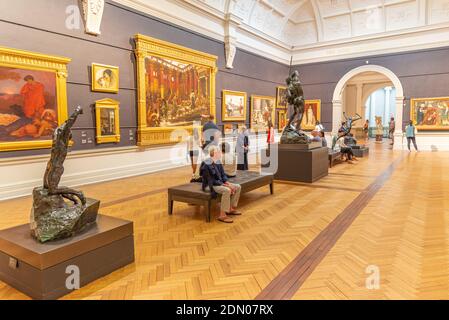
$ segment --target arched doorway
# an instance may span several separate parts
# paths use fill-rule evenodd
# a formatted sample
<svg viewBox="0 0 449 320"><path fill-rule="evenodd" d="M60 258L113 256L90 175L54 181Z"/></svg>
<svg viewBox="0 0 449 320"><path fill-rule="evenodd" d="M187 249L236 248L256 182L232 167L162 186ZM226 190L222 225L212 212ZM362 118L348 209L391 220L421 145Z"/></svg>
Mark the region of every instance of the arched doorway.
<svg viewBox="0 0 449 320"><path fill-rule="evenodd" d="M333 121L332 132L337 134L337 132L342 120L343 105L342 96L343 91L348 81L355 76L361 73L372 72L376 72L382 74L390 80L396 90L395 104L396 116L395 120L396 124L396 131L395 135L402 136L403 108L404 94L402 85L398 77L390 70L384 67L376 65L365 65L353 69L346 73L338 82L334 91L333 98L333 112L332 110Z"/></svg>

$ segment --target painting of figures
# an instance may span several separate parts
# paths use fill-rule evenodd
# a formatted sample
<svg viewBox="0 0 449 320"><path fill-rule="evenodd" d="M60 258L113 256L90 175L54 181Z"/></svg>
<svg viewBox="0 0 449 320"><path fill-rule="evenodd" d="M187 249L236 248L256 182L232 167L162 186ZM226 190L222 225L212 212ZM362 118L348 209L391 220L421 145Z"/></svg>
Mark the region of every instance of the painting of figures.
<svg viewBox="0 0 449 320"><path fill-rule="evenodd" d="M312 130L315 128L316 122L321 120L321 100L305 100L305 104L304 113L301 125L302 130Z"/></svg>
<svg viewBox="0 0 449 320"><path fill-rule="evenodd" d="M193 121L199 121L210 114L210 90L209 86L210 78L210 71L206 68L190 64L183 63L173 60L152 56L145 59L146 76L145 80L146 92L147 127L166 127L187 126L192 125Z"/></svg>
<svg viewBox="0 0 449 320"><path fill-rule="evenodd" d="M246 121L246 106L247 96L245 92L240 92L224 90L223 92L222 113L222 121Z"/></svg>
<svg viewBox="0 0 449 320"><path fill-rule="evenodd" d="M287 87L280 86L276 88L276 107L279 108L287 108L287 99L286 95L287 91Z"/></svg>
<svg viewBox="0 0 449 320"><path fill-rule="evenodd" d="M51 139L54 130L58 124L58 113L56 93L56 74L52 72L22 69L0 66L0 142L9 142L43 140Z"/></svg>
<svg viewBox="0 0 449 320"><path fill-rule="evenodd" d="M99 92L106 92L117 93L119 90L119 68L114 66L103 65L94 63L92 65L92 90Z"/></svg>
<svg viewBox="0 0 449 320"><path fill-rule="evenodd" d="M275 97L255 96L251 96L251 130L254 132L267 132L270 122L274 127L275 111Z"/></svg>
<svg viewBox="0 0 449 320"><path fill-rule="evenodd" d="M415 123L418 130L449 130L449 97L443 97L439 98L427 98L411 99L411 118Z"/></svg>
<svg viewBox="0 0 449 320"><path fill-rule="evenodd" d="M277 111L278 115L278 131L283 131L283 130L287 124L287 115L286 110L279 110Z"/></svg>

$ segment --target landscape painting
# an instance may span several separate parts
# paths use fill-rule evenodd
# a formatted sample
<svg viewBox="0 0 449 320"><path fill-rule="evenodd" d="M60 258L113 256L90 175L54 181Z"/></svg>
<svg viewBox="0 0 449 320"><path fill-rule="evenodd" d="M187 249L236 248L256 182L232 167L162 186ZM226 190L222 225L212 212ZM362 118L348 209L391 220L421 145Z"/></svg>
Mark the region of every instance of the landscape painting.
<svg viewBox="0 0 449 320"><path fill-rule="evenodd" d="M411 99L411 118L415 123L417 130L449 130L449 97L441 97L437 98L427 98Z"/></svg>

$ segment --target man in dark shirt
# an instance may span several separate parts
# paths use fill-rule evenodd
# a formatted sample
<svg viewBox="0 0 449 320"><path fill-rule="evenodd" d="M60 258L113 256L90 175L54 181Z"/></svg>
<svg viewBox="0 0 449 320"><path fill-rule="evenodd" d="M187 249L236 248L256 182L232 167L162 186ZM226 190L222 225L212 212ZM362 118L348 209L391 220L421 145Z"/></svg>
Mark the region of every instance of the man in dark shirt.
<svg viewBox="0 0 449 320"><path fill-rule="evenodd" d="M210 146L209 151L210 158L206 159L203 163L201 169L201 175L203 179L203 189L204 191L207 184L211 192L221 194L221 205L220 214L218 218L219 221L232 224L233 220L227 216L229 215L241 215L241 213L237 211L237 207L241 191L241 186L238 184L234 184L228 181L228 178L224 171L223 165L221 163L221 158L222 154L220 149L215 146Z"/></svg>
<svg viewBox="0 0 449 320"><path fill-rule="evenodd" d="M208 121L204 124L202 129L203 135L203 139L204 143L203 146L203 150L207 151L207 146L216 139L217 135L221 132L220 131L218 127L214 122L214 115L210 115ZM215 141L215 144L218 145L218 141Z"/></svg>

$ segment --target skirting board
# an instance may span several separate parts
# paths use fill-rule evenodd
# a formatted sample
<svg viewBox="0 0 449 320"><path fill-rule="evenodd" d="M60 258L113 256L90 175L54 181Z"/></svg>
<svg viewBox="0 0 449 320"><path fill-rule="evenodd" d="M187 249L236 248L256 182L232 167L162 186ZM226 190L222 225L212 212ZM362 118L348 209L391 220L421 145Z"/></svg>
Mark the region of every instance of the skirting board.
<svg viewBox="0 0 449 320"><path fill-rule="evenodd" d="M75 152L70 153L65 163L65 171L60 185L73 187L124 178L152 173L156 172L191 165L187 156L187 148L185 144L147 148L117 148L109 151ZM39 157L19 158L11 160L0 161L0 174L2 178L0 184L0 201L30 195L34 187L42 185L42 181L48 157L38 156ZM250 152L253 157L257 154L257 150L266 146L266 135L260 135L257 140L253 137L250 141ZM233 149L234 147L235 139L226 137L225 141L230 142Z"/></svg>

